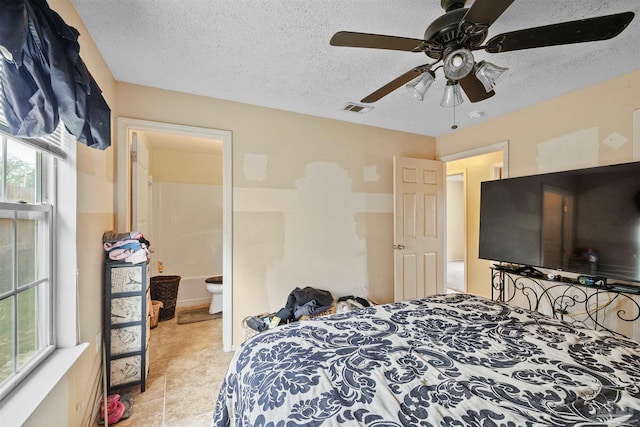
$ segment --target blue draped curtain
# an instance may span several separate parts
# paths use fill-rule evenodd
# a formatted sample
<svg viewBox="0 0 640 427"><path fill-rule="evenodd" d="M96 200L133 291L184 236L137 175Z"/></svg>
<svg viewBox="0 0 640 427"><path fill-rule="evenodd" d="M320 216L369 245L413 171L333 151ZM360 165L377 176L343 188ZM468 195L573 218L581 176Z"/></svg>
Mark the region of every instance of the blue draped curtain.
<svg viewBox="0 0 640 427"><path fill-rule="evenodd" d="M42 138L54 132L60 122L80 142L93 148L104 149L110 146L110 109L103 97L100 89L79 56L78 31L65 23L57 13L50 9L45 0L0 0L0 49L3 71L0 75L0 103L10 132L15 136L30 138Z"/></svg>

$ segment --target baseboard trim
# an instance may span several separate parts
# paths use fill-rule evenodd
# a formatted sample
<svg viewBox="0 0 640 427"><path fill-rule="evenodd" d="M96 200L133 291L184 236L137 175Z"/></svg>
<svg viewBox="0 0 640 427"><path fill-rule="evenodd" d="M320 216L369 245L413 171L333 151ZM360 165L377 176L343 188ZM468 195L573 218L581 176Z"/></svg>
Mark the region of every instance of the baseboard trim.
<svg viewBox="0 0 640 427"><path fill-rule="evenodd" d="M100 409L100 405L102 398L102 384L103 378L102 371L102 365L97 373L92 389L92 393L93 399L88 400L93 402L90 415L88 420L83 424L87 427L92 427L97 420Z"/></svg>
<svg viewBox="0 0 640 427"><path fill-rule="evenodd" d="M182 300L178 300L176 303L176 307L188 307L198 305L208 304L212 301L211 300L210 296L209 298L205 297L206 298L198 298Z"/></svg>

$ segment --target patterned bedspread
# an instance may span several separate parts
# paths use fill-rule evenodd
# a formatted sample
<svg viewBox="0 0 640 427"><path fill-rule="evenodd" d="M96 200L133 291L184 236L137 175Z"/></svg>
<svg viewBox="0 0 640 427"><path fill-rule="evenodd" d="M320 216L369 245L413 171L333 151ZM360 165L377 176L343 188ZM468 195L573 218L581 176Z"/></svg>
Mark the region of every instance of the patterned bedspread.
<svg viewBox="0 0 640 427"><path fill-rule="evenodd" d="M346 425L375 426L569 426L592 425L640 426L640 343L603 333L576 328L542 315L475 296L458 294L435 296L413 301L383 305L287 325L260 334L249 340L236 352L217 399L213 421L214 426L323 426Z"/></svg>

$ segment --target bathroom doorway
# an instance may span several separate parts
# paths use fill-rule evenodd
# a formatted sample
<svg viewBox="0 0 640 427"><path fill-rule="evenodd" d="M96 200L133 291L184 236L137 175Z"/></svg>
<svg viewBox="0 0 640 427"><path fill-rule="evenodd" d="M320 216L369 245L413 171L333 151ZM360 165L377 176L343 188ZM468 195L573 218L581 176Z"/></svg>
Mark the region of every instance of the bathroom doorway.
<svg viewBox="0 0 640 427"><path fill-rule="evenodd" d="M116 201L118 230L130 230L139 224L147 229L152 251L150 255L150 276L162 274L176 274L182 277L178 297L178 306L202 305L211 300L211 294L206 291L204 280L210 276L223 275L223 350L231 351L232 323L231 219L231 133L226 131L118 118L118 149L117 153L118 173ZM148 161L144 159L147 150Z"/></svg>

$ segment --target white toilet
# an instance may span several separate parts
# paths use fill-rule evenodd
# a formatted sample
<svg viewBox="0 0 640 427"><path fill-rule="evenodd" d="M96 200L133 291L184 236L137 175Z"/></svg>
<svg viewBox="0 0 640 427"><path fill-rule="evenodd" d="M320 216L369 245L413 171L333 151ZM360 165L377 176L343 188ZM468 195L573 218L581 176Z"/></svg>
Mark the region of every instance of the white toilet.
<svg viewBox="0 0 640 427"><path fill-rule="evenodd" d="M223 306L223 285L222 276L213 276L206 279L205 282L207 291L211 293L212 295L209 311L210 314L213 314L222 312Z"/></svg>

